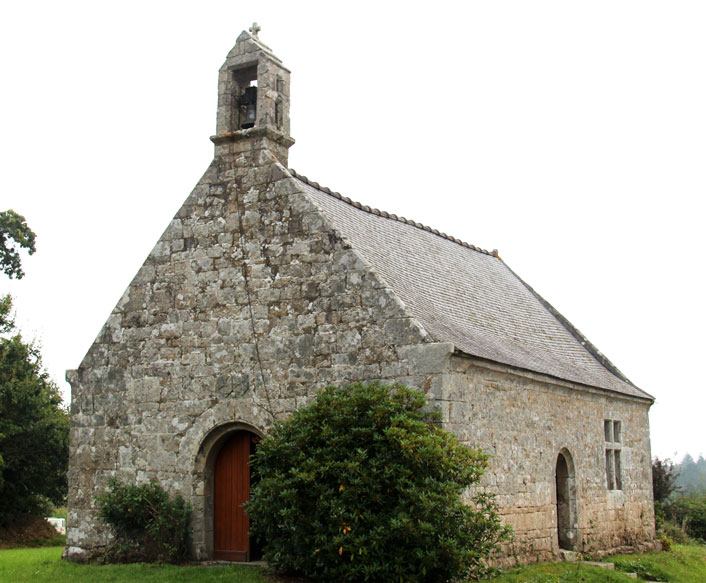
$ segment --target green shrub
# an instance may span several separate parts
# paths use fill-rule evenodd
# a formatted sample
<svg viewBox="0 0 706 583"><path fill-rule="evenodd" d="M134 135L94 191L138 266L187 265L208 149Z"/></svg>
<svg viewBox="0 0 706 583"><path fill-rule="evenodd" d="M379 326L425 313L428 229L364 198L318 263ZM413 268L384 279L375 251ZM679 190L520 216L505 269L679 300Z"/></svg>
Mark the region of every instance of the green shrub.
<svg viewBox="0 0 706 583"><path fill-rule="evenodd" d="M115 537L106 554L106 559L111 562L179 562L187 557L189 545L191 506L179 494L171 498L156 481L140 485L125 485L113 479L109 482L110 490L98 496L99 515L111 528Z"/></svg>
<svg viewBox="0 0 706 583"><path fill-rule="evenodd" d="M251 519L252 532L264 545L264 558L276 571L320 581L437 583L464 576L478 576L486 570L484 559L510 534L501 524L491 497L483 493L474 493L470 506L462 503L460 497L464 489L477 483L487 465L487 455L461 445L454 436L431 423L423 394L407 388L357 384L343 389L330 387L321 392L310 406L301 409L288 420L277 425L262 441L252 462L257 481L246 507Z"/></svg>
<svg viewBox="0 0 706 583"><path fill-rule="evenodd" d="M672 520L667 519L661 524L657 533L658 535L666 537L676 544L688 544L692 542L682 525L678 524Z"/></svg>
<svg viewBox="0 0 706 583"><path fill-rule="evenodd" d="M680 524L687 535L695 539L706 540L706 495L702 494L693 494L671 501L665 508L667 516L678 524Z"/></svg>
<svg viewBox="0 0 706 583"><path fill-rule="evenodd" d="M662 551L667 552L671 552L673 544L674 544L674 540L663 533L659 535L659 541L662 547Z"/></svg>

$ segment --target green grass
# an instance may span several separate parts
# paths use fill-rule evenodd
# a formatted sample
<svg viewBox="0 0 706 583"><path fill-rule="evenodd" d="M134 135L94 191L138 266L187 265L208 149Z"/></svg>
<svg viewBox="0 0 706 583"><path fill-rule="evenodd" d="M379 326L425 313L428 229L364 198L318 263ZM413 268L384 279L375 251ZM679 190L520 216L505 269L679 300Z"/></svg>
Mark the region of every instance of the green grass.
<svg viewBox="0 0 706 583"><path fill-rule="evenodd" d="M30 549L0 550L0 583L221 583L271 583L258 568L233 566L208 568L204 567L136 564L130 565L79 565L60 560L62 547L47 547ZM675 545L674 552L648 553L637 555L617 555L605 560L616 563L616 572L580 563L541 563L511 570L490 581L494 583L631 583L636 581L620 571L635 572L641 577L637 581L656 580L671 583L706 583L706 545Z"/></svg>
<svg viewBox="0 0 706 583"><path fill-rule="evenodd" d="M208 567L134 564L128 565L80 565L60 560L62 547L48 547L32 549L0 550L0 583L7 583L221 583L271 583L257 567Z"/></svg>
<svg viewBox="0 0 706 583"><path fill-rule="evenodd" d="M706 545L674 545L673 552L649 553L638 555L617 555L608 559L616 564L617 570L636 572L640 578L644 579L674 583L701 583L706 582Z"/></svg>
<svg viewBox="0 0 706 583"><path fill-rule="evenodd" d="M622 573L588 565L578 562L576 563L538 563L510 570L495 578L482 581L496 583L622 583L635 582L635 580Z"/></svg>
<svg viewBox="0 0 706 583"><path fill-rule="evenodd" d="M489 581L493 583L625 583L637 581L628 577L625 572L637 573L639 581L651 580L673 583L706 583L706 545L675 545L673 552L649 553L634 555L617 555L603 560L615 563L617 569L613 571L578 563L540 563L510 570Z"/></svg>

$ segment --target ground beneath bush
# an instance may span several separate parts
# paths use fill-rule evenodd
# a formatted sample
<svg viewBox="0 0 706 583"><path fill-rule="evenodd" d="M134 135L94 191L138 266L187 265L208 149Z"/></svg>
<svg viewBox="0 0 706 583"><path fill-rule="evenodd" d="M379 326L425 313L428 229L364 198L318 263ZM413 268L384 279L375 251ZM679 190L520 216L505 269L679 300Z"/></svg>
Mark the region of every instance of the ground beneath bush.
<svg viewBox="0 0 706 583"><path fill-rule="evenodd" d="M0 527L0 549L14 548L20 546L42 546L52 541L56 540L58 533L47 521L42 518L30 517L12 526Z"/></svg>

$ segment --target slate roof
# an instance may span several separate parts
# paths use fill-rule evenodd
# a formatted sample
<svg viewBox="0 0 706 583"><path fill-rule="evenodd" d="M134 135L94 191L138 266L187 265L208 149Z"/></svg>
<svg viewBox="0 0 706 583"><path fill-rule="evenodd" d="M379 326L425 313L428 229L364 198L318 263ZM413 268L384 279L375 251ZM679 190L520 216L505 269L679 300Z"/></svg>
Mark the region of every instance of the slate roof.
<svg viewBox="0 0 706 583"><path fill-rule="evenodd" d="M654 399L635 386L562 316L517 276L498 256L416 223L354 202L291 171L303 190L325 214L340 234L365 257L372 267L398 295L412 316L420 322L435 341L452 342L460 352L492 361L582 384L645 399Z"/></svg>

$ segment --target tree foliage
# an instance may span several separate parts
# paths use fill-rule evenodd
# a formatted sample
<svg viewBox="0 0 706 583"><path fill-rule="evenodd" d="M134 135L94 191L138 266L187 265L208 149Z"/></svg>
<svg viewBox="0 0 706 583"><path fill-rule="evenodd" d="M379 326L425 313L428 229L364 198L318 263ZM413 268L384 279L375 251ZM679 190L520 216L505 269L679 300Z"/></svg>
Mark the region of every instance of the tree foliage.
<svg viewBox="0 0 706 583"><path fill-rule="evenodd" d="M26 516L41 515L50 503L61 504L65 501L67 486L69 415L61 406L61 399L58 389L43 368L39 351L35 343L26 343L15 329L12 314L12 299L7 295L0 298L0 333L8 335L0 338L0 525L7 525ZM0 212L0 268L7 276L19 279L23 276L18 248L25 248L31 255L35 250L35 235L28 227L23 217L11 210Z"/></svg>
<svg viewBox="0 0 706 583"><path fill-rule="evenodd" d="M18 518L43 512L48 501L58 504L63 503L66 494L67 482L66 472L68 463L68 414L61 406L61 399L58 388L49 378L42 366L39 351L34 344L23 342L19 333L9 338L0 338L0 523L6 524ZM0 303L7 314L12 306L8 295Z"/></svg>
<svg viewBox="0 0 706 583"><path fill-rule="evenodd" d="M311 405L301 409L288 420L277 425L262 441L252 462L257 480L247 506L253 534L264 543L264 559L279 572L304 576L319 581L436 583L463 576L479 575L485 570L484 560L510 533L501 524L491 497L479 492L470 497L468 506L461 501L462 492L476 484L487 466L487 455L461 445L453 435L436 427L425 412L426 400L420 392L405 388L358 384L342 389L330 387L320 393Z"/></svg>
<svg viewBox="0 0 706 583"><path fill-rule="evenodd" d="M31 256L35 251L35 234L28 226L23 216L11 210L0 212L0 268L11 278L15 278L19 279L23 277L24 273L21 266L21 259L17 248L25 248Z"/></svg>
<svg viewBox="0 0 706 583"><path fill-rule="evenodd" d="M14 319L12 313L12 300L10 295L7 295L0 297L0 333L4 333L11 332L14 328Z"/></svg>
<svg viewBox="0 0 706 583"><path fill-rule="evenodd" d="M700 455L696 461L691 455L686 454L678 466L679 476L677 480L677 484L685 495L696 493L706 493L706 459Z"/></svg>
<svg viewBox="0 0 706 583"><path fill-rule="evenodd" d="M654 501L657 503L664 503L674 494L680 490L677 485L677 481L679 474L679 470L669 458L662 460L655 456L652 464L653 488Z"/></svg>
<svg viewBox="0 0 706 583"><path fill-rule="evenodd" d="M108 550L107 559L119 562L178 562L187 558L189 545L191 506L179 495L170 498L163 488L155 481L139 485L125 485L114 479L109 484L110 490L98 496L99 515L111 528L116 539Z"/></svg>

